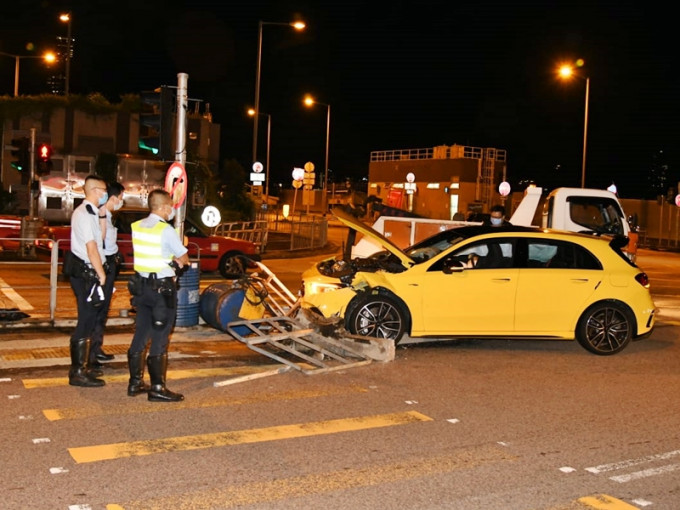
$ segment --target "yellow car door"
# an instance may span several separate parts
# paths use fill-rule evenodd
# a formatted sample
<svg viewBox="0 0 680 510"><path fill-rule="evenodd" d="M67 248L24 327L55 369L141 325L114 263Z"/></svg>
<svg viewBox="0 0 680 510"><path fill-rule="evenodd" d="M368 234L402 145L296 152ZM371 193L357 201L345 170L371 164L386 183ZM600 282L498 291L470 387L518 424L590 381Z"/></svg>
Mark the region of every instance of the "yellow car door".
<svg viewBox="0 0 680 510"><path fill-rule="evenodd" d="M528 257L520 270L517 294L515 328L516 334L568 336L574 332L579 317L602 280L602 271L598 260L582 247L574 243L545 239L530 239L526 240Z"/></svg>
<svg viewBox="0 0 680 510"><path fill-rule="evenodd" d="M496 335L513 332L515 309L515 299L519 272L517 268L501 266L512 266L512 253L510 244L502 251L499 244L491 245L489 241L469 245L434 264L424 274L421 280L422 294L423 334L432 335L457 335L461 334L488 335ZM478 258L476 265L469 261L466 267L461 267L462 260ZM492 252L501 252L495 259ZM455 260L458 264L446 264Z"/></svg>

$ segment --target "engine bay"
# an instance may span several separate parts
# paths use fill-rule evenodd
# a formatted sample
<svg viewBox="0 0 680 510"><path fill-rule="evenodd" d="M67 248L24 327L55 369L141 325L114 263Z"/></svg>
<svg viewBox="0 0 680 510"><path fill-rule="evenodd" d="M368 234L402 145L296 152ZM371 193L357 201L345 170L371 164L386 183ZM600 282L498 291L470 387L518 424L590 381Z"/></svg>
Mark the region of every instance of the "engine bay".
<svg viewBox="0 0 680 510"><path fill-rule="evenodd" d="M407 270L400 261L399 258L387 251L383 251L372 254L370 257L349 259L339 258L321 261L317 266L319 273L326 276L340 279L343 283L348 284L352 282L354 275L358 272L370 272L385 271L391 273L399 273Z"/></svg>

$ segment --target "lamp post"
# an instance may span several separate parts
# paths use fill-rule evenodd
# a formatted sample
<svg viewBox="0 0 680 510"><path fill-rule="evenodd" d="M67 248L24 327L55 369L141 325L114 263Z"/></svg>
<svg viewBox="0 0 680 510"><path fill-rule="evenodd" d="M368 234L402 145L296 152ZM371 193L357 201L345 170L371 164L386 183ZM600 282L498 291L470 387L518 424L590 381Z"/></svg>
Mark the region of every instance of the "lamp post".
<svg viewBox="0 0 680 510"><path fill-rule="evenodd" d="M69 13L61 14L59 18L62 22L67 22L66 54L65 61L65 95L69 96L70 78L70 62L71 58L72 38L72 15L69 11Z"/></svg>
<svg viewBox="0 0 680 510"><path fill-rule="evenodd" d="M581 76L574 71L574 66L570 65L562 65L559 69L559 76L564 79L570 79L573 75L586 80L585 99L584 118L583 141L582 166L581 179L581 188L585 188L586 159L587 147L588 116L589 112L589 85L590 81L589 77L585 77ZM575 67L582 67L585 63L580 59L575 62Z"/></svg>
<svg viewBox="0 0 680 510"><path fill-rule="evenodd" d="M268 194L269 184L270 164L271 128L271 115L266 113L260 112L259 115L265 116L268 118L267 127L267 153L266 157L265 178L265 187L264 200L265 204L268 204ZM257 117L255 109L248 109L248 115L252 116L255 118Z"/></svg>
<svg viewBox="0 0 680 510"><path fill-rule="evenodd" d="M325 166L324 171L323 190L322 201L323 215L325 216L327 212L327 186L328 180L329 158L329 146L330 124L330 118L331 108L330 104L323 103L316 101L312 96L308 95L303 100L304 104L310 107L315 104L321 105L327 107L326 132Z"/></svg>
<svg viewBox="0 0 680 510"><path fill-rule="evenodd" d="M26 58L39 59L44 59L47 63L51 63L55 61L56 57L53 53L49 52L41 56L27 55L16 55L3 52L0 52L0 56L1 55L7 56L15 59L15 66L14 89L14 97L17 97L19 94L19 87L20 65L20 60Z"/></svg>
<svg viewBox="0 0 680 510"><path fill-rule="evenodd" d="M303 30L306 26L304 22L300 21L292 22L267 22L259 21L258 28L258 48L256 74L254 109L253 137L252 158L253 163L257 160L258 116L259 112L259 105L261 74L262 49L263 31L263 25L271 25L290 26L299 31Z"/></svg>

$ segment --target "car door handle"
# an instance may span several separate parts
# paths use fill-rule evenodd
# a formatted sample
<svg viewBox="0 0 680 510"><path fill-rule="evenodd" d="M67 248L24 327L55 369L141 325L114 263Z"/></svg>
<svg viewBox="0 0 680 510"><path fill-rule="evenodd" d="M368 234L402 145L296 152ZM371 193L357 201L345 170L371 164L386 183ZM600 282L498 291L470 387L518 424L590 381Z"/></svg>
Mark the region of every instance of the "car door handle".
<svg viewBox="0 0 680 510"><path fill-rule="evenodd" d="M509 278L494 278L493 281L498 281L505 282L510 281L513 279Z"/></svg>
<svg viewBox="0 0 680 510"><path fill-rule="evenodd" d="M419 286L419 284L415 283L410 283L409 286Z"/></svg>

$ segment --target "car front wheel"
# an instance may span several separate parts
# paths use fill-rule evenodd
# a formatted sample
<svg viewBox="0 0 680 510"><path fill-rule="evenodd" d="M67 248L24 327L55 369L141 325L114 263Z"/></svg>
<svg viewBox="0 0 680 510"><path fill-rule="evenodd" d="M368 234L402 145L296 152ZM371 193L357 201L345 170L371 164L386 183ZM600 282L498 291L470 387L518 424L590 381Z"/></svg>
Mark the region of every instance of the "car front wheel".
<svg viewBox="0 0 680 510"><path fill-rule="evenodd" d="M220 274L227 279L237 279L245 274L245 264L240 254L236 253L227 253L220 259L219 268Z"/></svg>
<svg viewBox="0 0 680 510"><path fill-rule="evenodd" d="M390 339L397 343L406 331L407 321L407 316L398 302L387 295L375 294L368 294L357 298L358 300L349 313L346 320L346 327L351 333L363 336Z"/></svg>
<svg viewBox="0 0 680 510"><path fill-rule="evenodd" d="M634 322L629 311L621 304L612 301L597 303L591 306L583 313L577 326L576 337L581 346L593 353L600 355L610 355L618 353L630 343L633 335Z"/></svg>

